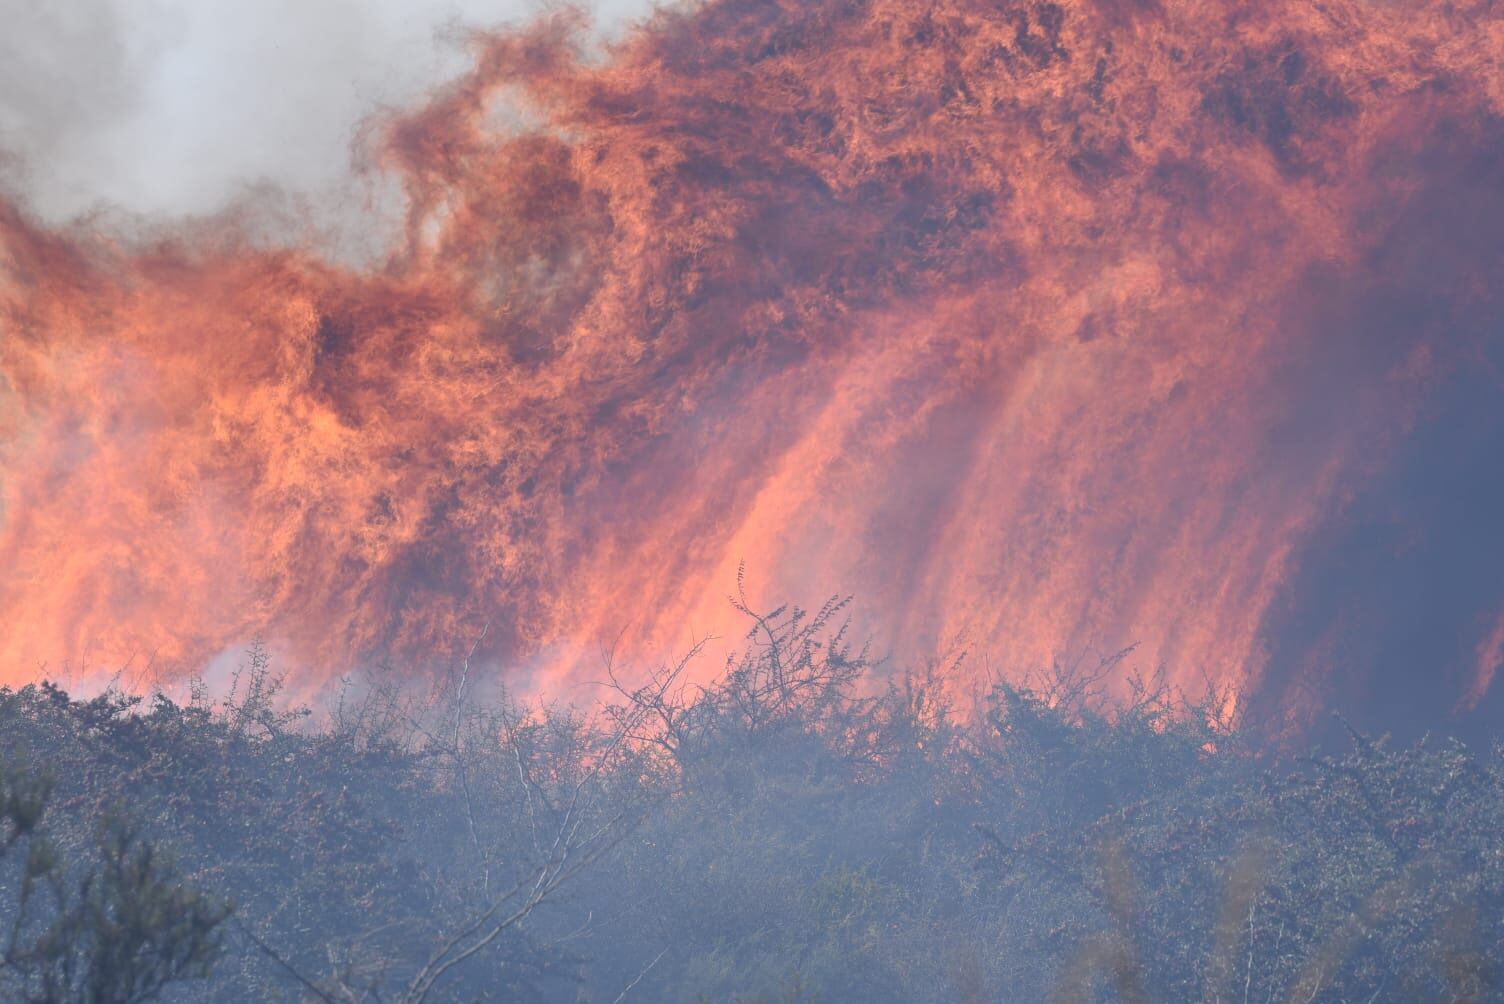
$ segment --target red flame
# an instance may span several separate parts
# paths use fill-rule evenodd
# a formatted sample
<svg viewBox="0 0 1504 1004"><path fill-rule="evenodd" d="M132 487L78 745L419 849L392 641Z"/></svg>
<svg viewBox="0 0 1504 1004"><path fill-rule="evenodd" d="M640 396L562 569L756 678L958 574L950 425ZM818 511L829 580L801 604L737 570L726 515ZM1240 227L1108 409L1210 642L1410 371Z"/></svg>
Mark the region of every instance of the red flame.
<svg viewBox="0 0 1504 1004"><path fill-rule="evenodd" d="M647 653L736 625L723 597L742 558L770 597L854 590L879 642L910 658L957 641L1010 667L1137 642L1144 664L1256 687L1277 641L1269 632L1314 540L1385 468L1451 375L1489 358L1489 335L1465 322L1498 307L1500 149L1504 149L1504 20L1486 3L1006 2L991 0L725 0L654 19L598 60L585 57L572 19L477 39L477 67L418 111L382 126L378 158L407 191L406 240L382 267L360 272L299 249L254 247L233 221L136 243L36 226L15 203L0 216L0 569L0 679L19 682L66 661L108 666L149 652L163 671L192 666L258 633L281 646L307 675L454 645L491 620L494 657L567 677L608 637ZM1398 320L1382 306L1397 288L1432 306ZM527 109L534 127L500 130L494 110L507 101ZM1494 651L1485 619L1469 649Z"/></svg>

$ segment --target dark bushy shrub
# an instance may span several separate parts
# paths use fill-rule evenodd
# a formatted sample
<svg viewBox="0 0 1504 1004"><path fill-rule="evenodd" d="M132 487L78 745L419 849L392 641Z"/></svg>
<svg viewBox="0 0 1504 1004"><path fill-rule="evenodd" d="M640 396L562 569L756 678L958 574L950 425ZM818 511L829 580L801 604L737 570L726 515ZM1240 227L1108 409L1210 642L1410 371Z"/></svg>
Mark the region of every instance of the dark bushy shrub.
<svg viewBox="0 0 1504 1004"><path fill-rule="evenodd" d="M752 611L745 652L710 686L688 685L685 662L665 668L593 713L476 700L468 663L459 659L451 686L422 694L375 686L345 700L322 722L283 711L264 653L255 652L228 702L71 698L48 685L0 692L0 759L50 765L49 839L59 861L95 862L93 876L59 897L61 914L151 917L125 955L152 959L157 933L170 961L140 987L181 1000L833 1001L1196 1000L1220 1001L1485 1000L1497 995L1504 926L1504 760L1443 741L1396 749L1357 734L1343 755L1259 754L1225 714L1226 693L1188 703L1154 680L1138 680L1126 701L1102 697L1106 674L1124 672L1126 654L1084 671L1055 671L1026 686L999 686L963 714L948 703L945 669L879 679L866 653L847 641L840 603L814 610ZM125 965L109 932L72 935L72 974ZM25 782L8 780L10 833L32 832L35 800ZM123 809L135 826L100 845L98 822ZM171 871L155 854L173 848Z"/></svg>

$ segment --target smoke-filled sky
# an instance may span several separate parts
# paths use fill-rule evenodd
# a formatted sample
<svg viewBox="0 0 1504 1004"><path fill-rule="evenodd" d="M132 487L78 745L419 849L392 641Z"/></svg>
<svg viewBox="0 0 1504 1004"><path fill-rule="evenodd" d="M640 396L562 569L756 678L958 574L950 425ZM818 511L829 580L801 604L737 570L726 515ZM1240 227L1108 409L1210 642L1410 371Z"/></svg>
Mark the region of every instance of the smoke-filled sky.
<svg viewBox="0 0 1504 1004"><path fill-rule="evenodd" d="M350 147L362 119L381 108L412 104L430 88L463 71L466 53L458 41L466 27L517 23L545 9L531 0L277 0L0 0L0 149L24 159L23 180L33 209L54 222L102 206L150 214L202 213L216 210L251 186L269 183L299 193L336 198L349 181ZM599 0L591 6L600 32L609 35L650 7L644 0Z"/></svg>
<svg viewBox="0 0 1504 1004"><path fill-rule="evenodd" d="M555 693L598 675L602 645L639 664L740 624L724 599L745 561L757 602L854 592L859 627L900 665L964 647L973 667L1009 673L1136 645L1135 664L1193 689L1209 680L1240 688L1258 713L1294 722L1337 704L1383 725L1494 713L1493 675L1504 660L1504 320L1504 21L1484 3L1001 2L991 0L724 0L657 14L607 48L576 13L434 49L431 23L334 5L241 25L177 16L34 22L22 60L5 62L8 128L31 180L0 214L0 474L0 679L29 679L51 666L150 660L171 676L260 635L308 682L381 658L412 665L488 630L485 657L498 672ZM307 192L341 184L358 122L363 166L397 193L390 246L365 260L264 225L261 204L179 226L62 221L97 197L143 211L204 211L246 180L271 175ZM97 53L57 83L70 46Z"/></svg>

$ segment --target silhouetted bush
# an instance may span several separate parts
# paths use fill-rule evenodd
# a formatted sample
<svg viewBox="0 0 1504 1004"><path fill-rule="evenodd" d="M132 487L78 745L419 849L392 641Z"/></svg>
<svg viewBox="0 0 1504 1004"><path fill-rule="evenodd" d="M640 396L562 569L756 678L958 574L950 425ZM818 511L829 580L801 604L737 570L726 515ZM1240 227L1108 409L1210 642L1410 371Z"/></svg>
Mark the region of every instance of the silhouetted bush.
<svg viewBox="0 0 1504 1004"><path fill-rule="evenodd" d="M182 881L170 861L123 818L112 814L102 819L95 844L83 857L65 856L46 832L44 817L53 786L48 779L0 764L0 859L5 927L0 963L0 990L6 999L44 1004L126 1004L154 999L169 985L206 978L221 949L220 928L230 910Z"/></svg>

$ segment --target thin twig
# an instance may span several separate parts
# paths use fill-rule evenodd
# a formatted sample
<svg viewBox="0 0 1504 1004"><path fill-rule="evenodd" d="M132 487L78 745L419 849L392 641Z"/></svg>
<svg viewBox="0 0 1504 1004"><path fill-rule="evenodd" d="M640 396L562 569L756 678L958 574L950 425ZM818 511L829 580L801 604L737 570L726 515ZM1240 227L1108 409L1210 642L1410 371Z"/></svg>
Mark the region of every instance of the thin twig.
<svg viewBox="0 0 1504 1004"><path fill-rule="evenodd" d="M669 949L665 948L650 962L639 973L621 992L614 1000L612 1004L623 1004L626 1000L630 991L638 985L658 963Z"/></svg>
<svg viewBox="0 0 1504 1004"><path fill-rule="evenodd" d="M491 890L491 873L489 856L483 848L478 833L473 801L461 744L461 733L464 693L472 658L488 632L490 621L486 622L480 634L473 643L463 662L456 693L453 749L463 796L465 800L467 821L472 843L482 866L484 892L489 897Z"/></svg>
<svg viewBox="0 0 1504 1004"><path fill-rule="evenodd" d="M336 999L306 977L279 953L260 937L246 924L232 914L231 919L236 925L261 951L276 963L306 989L327 1004L337 1004Z"/></svg>

